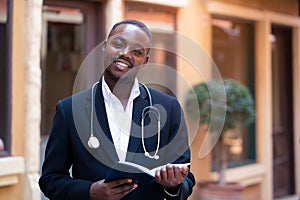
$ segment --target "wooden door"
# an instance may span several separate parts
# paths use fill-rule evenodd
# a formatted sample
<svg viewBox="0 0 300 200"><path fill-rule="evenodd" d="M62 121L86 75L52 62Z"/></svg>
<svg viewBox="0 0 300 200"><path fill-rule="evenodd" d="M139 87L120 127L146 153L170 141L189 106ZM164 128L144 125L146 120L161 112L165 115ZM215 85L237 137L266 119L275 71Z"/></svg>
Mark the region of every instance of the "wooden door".
<svg viewBox="0 0 300 200"><path fill-rule="evenodd" d="M294 169L293 130L293 100L292 57L292 29L290 28L278 26L273 26L272 33L274 39L272 45L272 79L273 123L273 186L274 198L294 194L295 190Z"/></svg>

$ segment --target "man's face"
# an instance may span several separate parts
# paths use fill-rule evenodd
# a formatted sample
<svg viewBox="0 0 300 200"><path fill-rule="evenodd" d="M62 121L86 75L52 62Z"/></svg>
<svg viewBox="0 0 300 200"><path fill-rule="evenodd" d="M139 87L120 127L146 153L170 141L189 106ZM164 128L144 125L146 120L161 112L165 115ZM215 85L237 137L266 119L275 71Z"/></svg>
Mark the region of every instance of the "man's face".
<svg viewBox="0 0 300 200"><path fill-rule="evenodd" d="M112 31L104 47L104 64L106 68L106 75L110 76L114 80L118 80L125 74L131 70L134 73L129 73L134 76L130 76L134 78L139 70L133 70L131 69L138 69L142 65L148 62L148 49L146 49L150 47L150 40L147 34L143 30L136 26L129 24L122 24Z"/></svg>

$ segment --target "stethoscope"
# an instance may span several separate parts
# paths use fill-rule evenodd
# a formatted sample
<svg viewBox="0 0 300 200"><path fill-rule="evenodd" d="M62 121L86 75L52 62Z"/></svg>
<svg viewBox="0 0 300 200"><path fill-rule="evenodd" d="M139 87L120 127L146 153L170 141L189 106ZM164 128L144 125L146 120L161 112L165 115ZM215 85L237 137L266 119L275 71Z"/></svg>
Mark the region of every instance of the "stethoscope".
<svg viewBox="0 0 300 200"><path fill-rule="evenodd" d="M145 156L152 159L159 159L158 150L159 150L160 142L160 114L159 110L155 107L153 106L152 102L152 98L150 92L148 88L145 84L141 83L140 83L145 89L147 93L147 95L149 99L149 106L147 106L142 110L141 129L141 136L142 144ZM150 115L148 114L153 113L157 120L157 144L156 149L154 153L154 155L150 155L150 154L147 150L145 145L144 132L144 119L146 118L147 114ZM90 120L91 118L90 127L90 137L88 141L88 146L93 149L95 149L99 147L100 143L98 139L94 135L93 128L94 122L93 124L94 102L94 97L95 89L96 85L100 82L96 82L92 87L91 92L91 109Z"/></svg>

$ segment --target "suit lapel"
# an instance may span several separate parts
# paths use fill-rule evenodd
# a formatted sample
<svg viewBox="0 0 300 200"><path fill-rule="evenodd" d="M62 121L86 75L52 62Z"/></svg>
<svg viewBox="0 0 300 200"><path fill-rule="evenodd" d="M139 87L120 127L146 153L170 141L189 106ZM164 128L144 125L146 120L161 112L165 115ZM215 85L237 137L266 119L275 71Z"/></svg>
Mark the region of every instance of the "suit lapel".
<svg viewBox="0 0 300 200"><path fill-rule="evenodd" d="M142 111L149 103L147 100L147 95L145 90L140 85L140 96L139 96L134 100L133 111L132 122L131 126L131 130L127 153L126 158L127 161L132 161L136 152L137 152L138 148L142 145L141 140L141 119Z"/></svg>
<svg viewBox="0 0 300 200"><path fill-rule="evenodd" d="M101 151L104 151L106 155L110 162L118 162L118 157L113 141L109 127L108 122L101 85L102 81L101 80L97 86L96 85L95 92L95 97L94 101L95 105L95 111L93 116L94 122L94 136L98 138L100 145ZM126 158L127 161L132 161L136 152L138 151L138 148L142 146L141 139L141 115L142 111L145 107L149 105L149 103L147 100L147 94L143 87L140 86L140 95L134 100L132 121L131 130ZM91 107L91 97L89 94L87 98L88 102L85 107L85 111L89 120L90 117ZM97 151L100 149L96 149L92 150L93 154L98 160L102 161L103 159Z"/></svg>
<svg viewBox="0 0 300 200"><path fill-rule="evenodd" d="M102 90L101 86L102 82L100 81L98 85L97 85L95 89L94 105L95 111L93 114L93 120L94 126L93 128L94 132L94 136L97 137L100 143L100 149L105 152L109 160L114 162L114 163L118 161L118 156L115 148L113 142L108 123L106 112ZM86 111L89 117L91 110L91 98L89 97L87 98L90 103L88 103L86 107ZM97 157L100 161L104 159L99 157ZM100 150L96 149L95 148L96 152ZM98 155L97 152L96 155Z"/></svg>

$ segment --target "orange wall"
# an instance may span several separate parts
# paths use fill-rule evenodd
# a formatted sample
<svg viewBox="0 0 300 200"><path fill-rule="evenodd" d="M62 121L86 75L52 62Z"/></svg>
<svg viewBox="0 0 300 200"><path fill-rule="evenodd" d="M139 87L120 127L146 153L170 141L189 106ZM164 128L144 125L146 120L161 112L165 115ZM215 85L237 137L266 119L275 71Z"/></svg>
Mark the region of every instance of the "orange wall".
<svg viewBox="0 0 300 200"><path fill-rule="evenodd" d="M211 55L212 35L211 20L211 16L206 9L206 1L192 0L188 0L189 4L186 6L178 9L177 14L177 30L181 33L190 38L201 46ZM195 176L197 182L210 179L211 170L211 155L209 154L204 158L200 159L198 156L199 151L203 142L206 131L205 127L199 127L198 132L194 140L191 145L192 157L192 165L191 169ZM261 199L261 195L260 184L256 184L245 188L243 192L243 200ZM266 6L260 3L261 0L248 1L246 0L242 1L234 0L223 1L228 2L236 4L254 8L260 6L264 7ZM186 70L187 68L184 62L178 61L178 70L190 77L191 80L196 80L195 74L190 74ZM193 193L189 200L199 200L199 188L195 186ZM250 2L251 5L247 6L247 2ZM290 5L291 8L295 5ZM210 72L203 72L208 74ZM264 3L267 0L263 0ZM204 63L200 63L201 65Z"/></svg>
<svg viewBox="0 0 300 200"><path fill-rule="evenodd" d="M24 0L18 0L13 3L13 15L12 56L12 156L24 156L24 127L25 105L25 89L24 85L25 81L24 58L24 36L25 38L24 29L24 21L21 19L24 19ZM0 199L15 200L19 200L23 199L23 190L24 186L23 181L23 174L18 175L18 183L14 185L8 186L4 186L0 187Z"/></svg>
<svg viewBox="0 0 300 200"><path fill-rule="evenodd" d="M299 9L299 4L298 0L214 0L217 1L222 2L239 5L244 6L250 8L262 10L267 10L271 11L278 12L285 14L297 16L299 15L298 7Z"/></svg>
<svg viewBox="0 0 300 200"><path fill-rule="evenodd" d="M13 13L12 48L12 153L15 157L16 155L20 156L24 155L24 133L25 103L25 68L24 58L25 48L25 34L24 21L25 17L24 10L24 1L14 1L13 9Z"/></svg>
<svg viewBox="0 0 300 200"><path fill-rule="evenodd" d="M22 175L19 175L18 177L19 183L16 185L0 187L0 199L7 200L22 200L23 198L23 189L24 185L23 184L23 180Z"/></svg>
<svg viewBox="0 0 300 200"><path fill-rule="evenodd" d="M252 8L262 10L267 10L271 11L278 12L285 14L291 15L298 16L299 12L298 10L299 6L299 4L298 0L289 0L285 1L279 0L216 0L216 1L229 3L238 5L245 6L249 8Z"/></svg>

